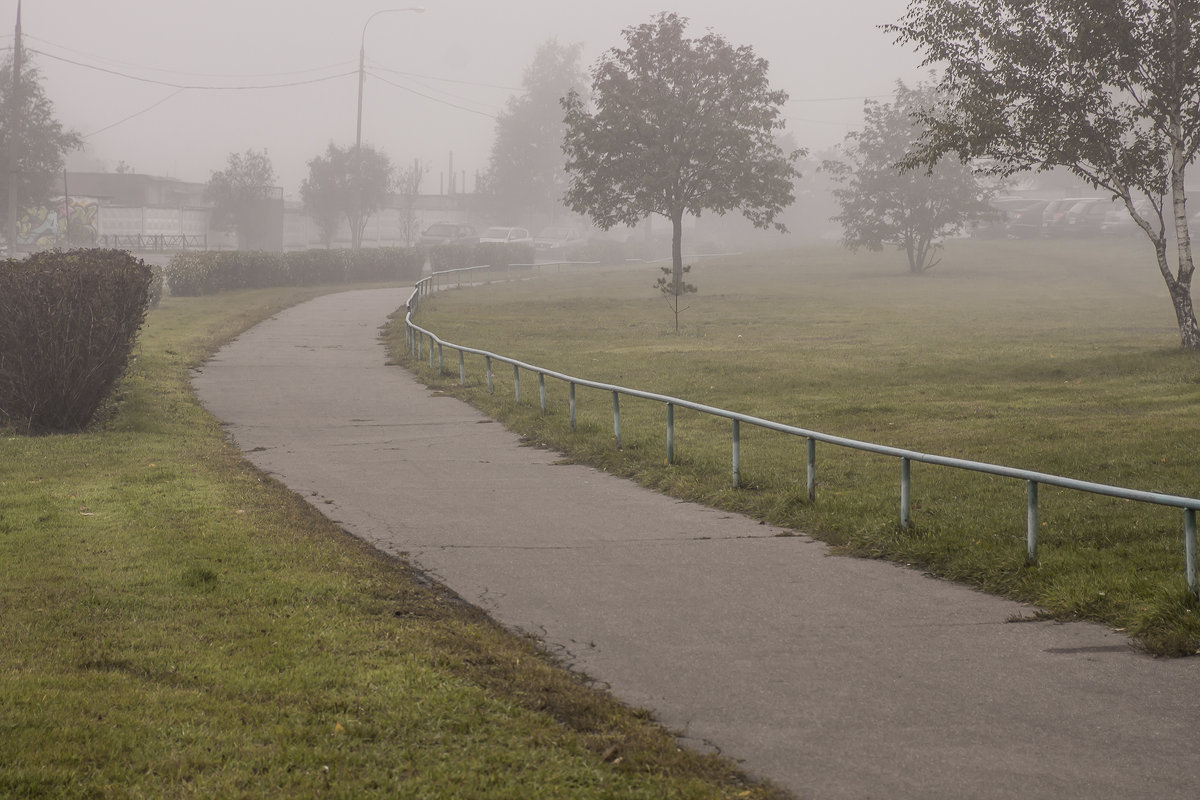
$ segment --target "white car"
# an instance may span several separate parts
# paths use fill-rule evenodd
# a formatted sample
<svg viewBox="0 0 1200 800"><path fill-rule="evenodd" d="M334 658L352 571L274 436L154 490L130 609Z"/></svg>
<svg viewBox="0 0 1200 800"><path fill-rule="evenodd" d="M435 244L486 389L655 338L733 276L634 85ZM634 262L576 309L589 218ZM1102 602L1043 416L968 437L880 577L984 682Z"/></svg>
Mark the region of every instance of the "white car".
<svg viewBox="0 0 1200 800"><path fill-rule="evenodd" d="M516 227L491 227L484 230L480 235L478 240L480 243L533 244L533 239L527 229Z"/></svg>

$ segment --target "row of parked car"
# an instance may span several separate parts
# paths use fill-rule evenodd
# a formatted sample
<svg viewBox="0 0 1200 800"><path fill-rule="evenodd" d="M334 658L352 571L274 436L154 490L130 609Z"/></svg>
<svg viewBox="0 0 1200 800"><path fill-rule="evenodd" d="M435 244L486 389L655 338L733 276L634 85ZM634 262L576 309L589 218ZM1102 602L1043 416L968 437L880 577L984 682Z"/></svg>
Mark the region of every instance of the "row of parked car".
<svg viewBox="0 0 1200 800"><path fill-rule="evenodd" d="M983 238L1035 238L1121 236L1141 233L1123 204L1112 201L1110 197L1062 198L1050 200L1008 197L993 199L992 204L999 212L998 218L980 223L972 231L973 235ZM1148 206L1137 209L1146 216L1152 213Z"/></svg>
<svg viewBox="0 0 1200 800"><path fill-rule="evenodd" d="M577 229L568 227L553 227L542 229L535 238L526 228L506 226L489 227L479 232L472 226L460 223L440 222L431 226L420 235L419 244L428 247L448 244L481 243L529 244L539 251L553 253L584 242L583 234Z"/></svg>

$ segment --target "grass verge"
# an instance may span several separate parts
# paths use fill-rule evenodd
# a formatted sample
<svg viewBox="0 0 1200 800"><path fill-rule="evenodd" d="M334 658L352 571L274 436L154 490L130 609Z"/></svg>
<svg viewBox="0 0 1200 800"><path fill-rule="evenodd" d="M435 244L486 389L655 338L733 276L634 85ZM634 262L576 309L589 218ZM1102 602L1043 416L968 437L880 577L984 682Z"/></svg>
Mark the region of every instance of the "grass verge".
<svg viewBox="0 0 1200 800"><path fill-rule="evenodd" d="M921 279L907 276L893 253L853 255L831 247L701 262L691 272L701 293L689 297L682 335L674 335L667 310L652 289L657 268L585 269L523 282L443 292L423 303L420 322L444 338L578 376L667 394L820 431L906 448L1171 494L1197 496L1200 470L1200 358L1180 350L1166 291L1140 241L1105 242L951 242L939 270ZM614 448L611 399L601 391L578 390L578 430L570 431L566 386L547 381L548 413L541 414L536 377L525 376L518 406L509 367L496 369L494 395L487 392L482 358L470 357L468 385L459 387L457 353L447 352L445 375L404 354L404 331L393 329L392 352L430 385L464 398L535 442L678 497L743 513L814 535L852 554L892 559L1044 608L1058 618L1096 620L1127 631L1152 654L1189 655L1200 649L1200 610L1185 590L1182 511L1041 487L1039 564L1024 565L1025 486L1020 482L913 464L913 528L899 529L899 466L896 460L819 446L817 502L807 503L803 440L741 426L742 489L730 489L730 423L684 411L676 412L675 465L665 465L665 412L661 405L624 398L621 405L623 449Z"/></svg>
<svg viewBox="0 0 1200 800"><path fill-rule="evenodd" d="M102 426L86 434L32 438L0 435L0 698L0 797L182 797L774 798L784 793L746 780L728 761L684 751L643 712L627 708L551 663L534 642L511 636L474 609L340 530L288 490L249 467L191 393L187 374L224 342L257 321L321 291L284 289L167 300L149 318L120 401Z"/></svg>

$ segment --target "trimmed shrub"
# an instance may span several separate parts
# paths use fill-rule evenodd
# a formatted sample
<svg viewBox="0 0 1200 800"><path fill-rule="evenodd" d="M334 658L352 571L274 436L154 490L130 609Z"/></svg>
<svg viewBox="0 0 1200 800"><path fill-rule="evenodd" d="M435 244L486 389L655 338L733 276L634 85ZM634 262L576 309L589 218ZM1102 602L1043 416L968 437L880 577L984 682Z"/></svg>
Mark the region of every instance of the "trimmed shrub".
<svg viewBox="0 0 1200 800"><path fill-rule="evenodd" d="M164 290L164 273L163 268L159 265L149 265L152 272L151 281L149 287L149 308L157 308L161 302Z"/></svg>
<svg viewBox="0 0 1200 800"><path fill-rule="evenodd" d="M176 296L200 296L228 290L282 286L306 286L330 283L388 281L415 281L419 279L424 262L424 252L416 248L369 248L356 251L341 249L312 250L284 253L269 253L258 251L214 251L176 254L165 271L169 291Z"/></svg>
<svg viewBox="0 0 1200 800"><path fill-rule="evenodd" d="M529 244L510 244L495 242L482 242L475 245L475 252L474 257L477 265L489 265L495 267L504 267L515 264L533 264L535 260L535 252L533 246Z"/></svg>
<svg viewBox="0 0 1200 800"><path fill-rule="evenodd" d="M148 307L153 276L151 268L125 251L92 249L35 253L23 261L0 261L0 424L23 432L76 431L86 426L121 379Z"/></svg>
<svg viewBox="0 0 1200 800"><path fill-rule="evenodd" d="M346 282L350 269L350 256L353 251L344 249L309 250L289 252L282 256L285 260L288 278L287 285L302 286Z"/></svg>
<svg viewBox="0 0 1200 800"><path fill-rule="evenodd" d="M438 271L484 265L476 257L477 243L455 243L438 245L430 248L428 254L432 271Z"/></svg>

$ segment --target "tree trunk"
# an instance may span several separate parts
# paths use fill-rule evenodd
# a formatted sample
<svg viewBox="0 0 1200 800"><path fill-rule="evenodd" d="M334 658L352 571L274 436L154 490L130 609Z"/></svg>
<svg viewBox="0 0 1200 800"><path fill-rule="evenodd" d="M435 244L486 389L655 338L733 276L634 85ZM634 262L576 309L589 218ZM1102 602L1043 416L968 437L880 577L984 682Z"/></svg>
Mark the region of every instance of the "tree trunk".
<svg viewBox="0 0 1200 800"><path fill-rule="evenodd" d="M1172 276L1168 265L1164 273L1176 315L1183 349L1200 350L1200 329L1198 329L1191 291L1191 281L1194 269L1186 209L1185 177L1186 161L1182 145L1182 126L1176 121L1173 132L1171 183L1172 198L1178 255L1178 266L1176 274ZM1160 264L1160 270L1165 260L1165 245Z"/></svg>
<svg viewBox="0 0 1200 800"><path fill-rule="evenodd" d="M673 212L671 217L672 227L672 282L677 289L683 285L682 256L682 223L683 213L682 209Z"/></svg>
<svg viewBox="0 0 1200 800"><path fill-rule="evenodd" d="M361 248L362 236L364 226L361 219L361 214L356 214L352 213L347 215L351 239L351 247L355 252Z"/></svg>
<svg viewBox="0 0 1200 800"><path fill-rule="evenodd" d="M1178 281L1173 281L1167 284L1176 315L1181 338L1181 345L1184 349L1193 350L1200 350L1200 331L1198 327L1191 294L1190 285L1186 285Z"/></svg>

